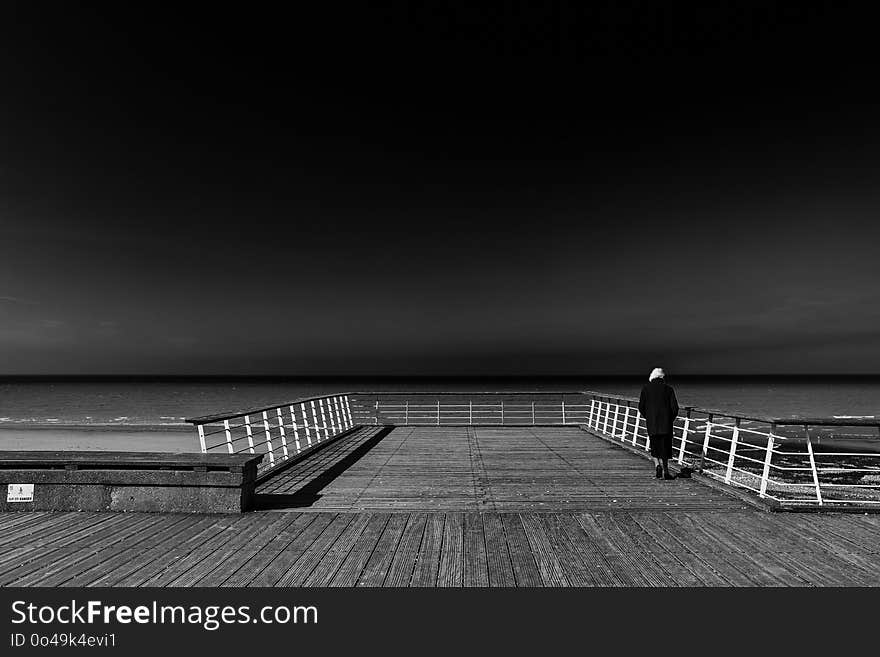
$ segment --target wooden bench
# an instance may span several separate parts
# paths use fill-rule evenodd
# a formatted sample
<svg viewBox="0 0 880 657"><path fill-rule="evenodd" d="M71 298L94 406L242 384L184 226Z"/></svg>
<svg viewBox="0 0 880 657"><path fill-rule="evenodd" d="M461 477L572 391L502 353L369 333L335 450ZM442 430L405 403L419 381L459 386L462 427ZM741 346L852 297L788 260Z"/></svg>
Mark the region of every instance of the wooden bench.
<svg viewBox="0 0 880 657"><path fill-rule="evenodd" d="M0 451L0 485L4 494L0 497L0 510L56 510L188 512L209 513L237 513L253 508L257 466L264 455L246 454L180 454L137 452L108 452ZM12 501L28 497L29 485L33 485L33 501Z"/></svg>

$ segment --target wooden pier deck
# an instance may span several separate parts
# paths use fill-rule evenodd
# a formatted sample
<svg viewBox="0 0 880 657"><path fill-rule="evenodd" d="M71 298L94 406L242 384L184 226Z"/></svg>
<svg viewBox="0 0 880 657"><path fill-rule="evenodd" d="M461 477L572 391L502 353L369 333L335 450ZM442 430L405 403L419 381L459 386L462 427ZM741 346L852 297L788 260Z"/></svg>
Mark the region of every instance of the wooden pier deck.
<svg viewBox="0 0 880 657"><path fill-rule="evenodd" d="M351 511L363 510L539 511L636 509L649 510L744 509L742 502L688 479L669 483L654 479L651 464L576 427L442 427L406 426L390 430L367 426L333 444L302 463L279 473L257 488L257 504L263 508L272 508Z"/></svg>
<svg viewBox="0 0 880 657"><path fill-rule="evenodd" d="M658 481L652 478L650 462L576 428L446 427L363 427L263 482L258 491L261 510L241 515L57 512L0 513L0 586L794 586L880 585L880 516L837 513L768 513L693 480Z"/></svg>

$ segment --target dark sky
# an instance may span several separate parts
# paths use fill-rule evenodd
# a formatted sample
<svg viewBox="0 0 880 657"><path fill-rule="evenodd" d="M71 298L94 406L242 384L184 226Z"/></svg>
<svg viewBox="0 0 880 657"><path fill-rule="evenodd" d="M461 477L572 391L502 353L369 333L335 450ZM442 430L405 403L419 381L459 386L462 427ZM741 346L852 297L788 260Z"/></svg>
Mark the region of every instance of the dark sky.
<svg viewBox="0 0 880 657"><path fill-rule="evenodd" d="M97 11L6 2L0 17L0 374L642 374L658 363L675 373L880 373L880 258L880 127L869 21L836 2L805 11L793 3L728 3L677 14L648 3L513 2L479 10L447 3L386 5L350 11L341 4L310 14L210 7L189 14L117 2Z"/></svg>

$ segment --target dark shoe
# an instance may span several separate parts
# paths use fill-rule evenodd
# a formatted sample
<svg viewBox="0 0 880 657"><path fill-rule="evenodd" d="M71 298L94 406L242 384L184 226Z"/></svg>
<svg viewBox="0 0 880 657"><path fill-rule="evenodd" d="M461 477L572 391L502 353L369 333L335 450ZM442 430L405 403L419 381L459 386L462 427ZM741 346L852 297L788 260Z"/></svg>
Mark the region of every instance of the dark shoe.
<svg viewBox="0 0 880 657"><path fill-rule="evenodd" d="M663 475L663 479L666 480L673 480L676 478L668 472L665 472Z"/></svg>
<svg viewBox="0 0 880 657"><path fill-rule="evenodd" d="M660 479L663 477L663 473L662 466L658 465L657 464L655 474L656 478Z"/></svg>

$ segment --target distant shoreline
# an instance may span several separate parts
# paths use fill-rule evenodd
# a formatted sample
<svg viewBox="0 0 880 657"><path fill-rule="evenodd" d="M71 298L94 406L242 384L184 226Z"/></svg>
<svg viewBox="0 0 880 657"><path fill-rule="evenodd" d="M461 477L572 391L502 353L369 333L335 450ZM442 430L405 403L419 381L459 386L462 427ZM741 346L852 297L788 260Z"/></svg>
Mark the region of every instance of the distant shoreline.
<svg viewBox="0 0 880 657"><path fill-rule="evenodd" d="M163 427L148 429L141 427L49 427L0 427L0 451L124 451L186 453L199 452L198 440L194 431L189 433L181 430L169 430Z"/></svg>
<svg viewBox="0 0 880 657"><path fill-rule="evenodd" d="M182 423L164 424L123 424L101 423L87 424L31 422L10 423L0 423L0 431L17 430L28 431L59 430L72 431L95 432L171 432L184 433L193 431L192 425Z"/></svg>

